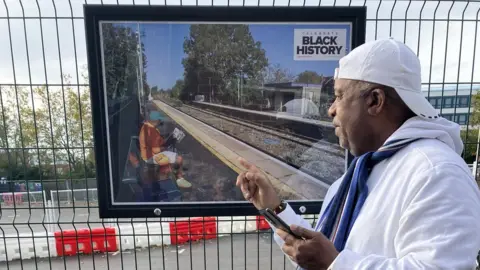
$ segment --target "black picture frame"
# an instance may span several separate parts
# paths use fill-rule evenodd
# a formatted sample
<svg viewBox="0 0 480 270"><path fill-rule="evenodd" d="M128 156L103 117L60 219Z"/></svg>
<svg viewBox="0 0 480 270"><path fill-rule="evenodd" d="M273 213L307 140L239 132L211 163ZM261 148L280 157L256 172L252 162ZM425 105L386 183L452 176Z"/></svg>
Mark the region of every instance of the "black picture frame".
<svg viewBox="0 0 480 270"><path fill-rule="evenodd" d="M99 25L99 21L182 21L239 22L237 21L262 22L327 22L331 23L340 22L351 23L351 50L365 42L366 20L366 7L256 7L184 6L144 6L124 5L120 6L108 5L97 5L85 4L84 9L84 14L88 59L88 67L91 93L93 129L96 160L99 212L101 218L165 217L210 216L228 216L237 215L241 216L258 215L258 211L249 202L188 204L177 204L139 205L134 203L127 205L113 205L110 191L111 188L107 139L105 104L101 54L101 47ZM320 210L323 201L295 201L289 203L297 213L308 214L317 214ZM345 168L351 160L351 155L346 151Z"/></svg>

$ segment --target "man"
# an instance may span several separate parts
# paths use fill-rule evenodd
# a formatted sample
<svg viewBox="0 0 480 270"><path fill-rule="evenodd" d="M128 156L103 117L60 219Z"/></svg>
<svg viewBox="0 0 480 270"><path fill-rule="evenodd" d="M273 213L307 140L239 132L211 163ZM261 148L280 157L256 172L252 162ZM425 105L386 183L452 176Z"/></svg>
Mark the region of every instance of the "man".
<svg viewBox="0 0 480 270"><path fill-rule="evenodd" d="M405 45L392 39L386 39L366 43L352 51L340 61L335 78L335 100L329 110L341 146L349 150L356 157L347 172L329 188L320 213L320 221L313 228L287 204L279 199L266 176L253 165L241 160L247 171L239 175L237 182L246 198L258 209L273 208L283 220L290 224L293 231L305 239L299 240L281 230L276 230L275 239L285 253L298 268L309 269L474 269L476 256L480 248L480 193L468 167L460 156L463 149L459 126L440 117L421 92L420 63L415 54Z"/></svg>
<svg viewBox="0 0 480 270"><path fill-rule="evenodd" d="M156 165L163 167L173 164L176 169L176 178L177 185L181 188L191 188L191 183L185 180L183 172L183 160L181 156L174 152L166 150L166 147L172 143L172 141L176 139L171 136L165 141L157 127L163 123L165 117L158 111L150 111L149 116L149 120L145 121L140 131L139 139L140 143L140 150L142 158L147 164Z"/></svg>

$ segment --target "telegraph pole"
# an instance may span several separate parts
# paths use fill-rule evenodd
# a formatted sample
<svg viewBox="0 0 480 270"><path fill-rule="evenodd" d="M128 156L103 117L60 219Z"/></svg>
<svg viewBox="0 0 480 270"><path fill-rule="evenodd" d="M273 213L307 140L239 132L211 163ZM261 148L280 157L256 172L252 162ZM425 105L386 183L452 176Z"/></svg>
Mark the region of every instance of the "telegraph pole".
<svg viewBox="0 0 480 270"><path fill-rule="evenodd" d="M137 56L139 64L138 73L139 71L138 82L138 90L141 113L146 117L145 95L143 81L143 55L142 51L140 27L139 23L137 23L137 37L138 41L137 48Z"/></svg>

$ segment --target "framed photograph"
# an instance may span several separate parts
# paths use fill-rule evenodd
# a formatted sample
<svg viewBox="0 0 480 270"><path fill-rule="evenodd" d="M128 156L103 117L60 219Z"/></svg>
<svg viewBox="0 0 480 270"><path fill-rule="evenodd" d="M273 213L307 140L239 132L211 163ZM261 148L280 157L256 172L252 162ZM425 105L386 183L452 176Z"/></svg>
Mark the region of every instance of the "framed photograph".
<svg viewBox="0 0 480 270"><path fill-rule="evenodd" d="M258 211L244 199L236 183L237 176L245 170L245 161L266 175L280 196L289 202L297 213L318 213L328 187L344 173L348 157L338 143L328 110L334 99L334 73L340 58L365 41L366 7L214 7L118 6L84 5L93 118L99 206L101 218L257 215Z"/></svg>

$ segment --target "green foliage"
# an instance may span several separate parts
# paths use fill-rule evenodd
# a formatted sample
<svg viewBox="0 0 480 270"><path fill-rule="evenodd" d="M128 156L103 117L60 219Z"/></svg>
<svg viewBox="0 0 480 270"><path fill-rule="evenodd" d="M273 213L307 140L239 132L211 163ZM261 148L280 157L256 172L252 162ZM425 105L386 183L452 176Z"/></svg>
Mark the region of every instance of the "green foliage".
<svg viewBox="0 0 480 270"><path fill-rule="evenodd" d="M247 87L243 89L242 94L244 101L243 99L243 104L255 104L263 100L262 92L255 88L251 88Z"/></svg>
<svg viewBox="0 0 480 270"><path fill-rule="evenodd" d="M473 107L473 111L469 119L469 124L468 135L466 130L461 130L461 136L465 146L464 153L464 160L469 164L475 161L476 154L478 141L478 128L480 124L480 90L474 95L472 96L471 100L471 104Z"/></svg>
<svg viewBox="0 0 480 270"><path fill-rule="evenodd" d="M471 102L474 108L471 116L469 120L469 124L473 126L475 126L480 125L480 89L476 94L472 96Z"/></svg>
<svg viewBox="0 0 480 270"><path fill-rule="evenodd" d="M93 140L91 114L90 91L88 87L66 87L38 87L34 88L20 87L1 87L0 92L1 99L0 114L0 144L4 150L0 151L0 175L12 180L19 179L45 179L66 176L73 173L81 174L87 177L94 177ZM72 84L70 76L64 76L64 85ZM82 77L86 81L86 74Z"/></svg>
<svg viewBox="0 0 480 270"><path fill-rule="evenodd" d="M472 129L466 130L462 130L461 133L461 137L464 143L464 148L463 157L466 162L466 163L470 164L474 162L475 160L477 148L478 134L478 129L474 128L476 129Z"/></svg>
<svg viewBox="0 0 480 270"><path fill-rule="evenodd" d="M299 83L312 84L321 84L324 76L320 75L314 71L308 71L308 70L298 74L298 75L295 81Z"/></svg>
<svg viewBox="0 0 480 270"><path fill-rule="evenodd" d="M90 91L89 87L75 87L67 86L78 82L72 80L67 74L63 79L64 87L0 87L0 148L0 175L12 180L33 179L69 178L78 179L95 177L95 161L93 151L92 117L91 112ZM151 90L147 83L145 70L147 63L143 45L138 42L139 34L132 28L110 24L103 24L102 28L105 70L106 90L109 99L114 101L128 96L139 95L146 99ZM87 77L84 72L79 80L87 81ZM157 92L159 87L153 87L152 91ZM139 90L140 83L143 83L143 88Z"/></svg>
<svg viewBox="0 0 480 270"><path fill-rule="evenodd" d="M170 90L170 95L172 98L179 99L183 91L184 91L185 85L183 80L177 80L174 86L173 85L171 92Z"/></svg>
<svg viewBox="0 0 480 270"><path fill-rule="evenodd" d="M138 40L138 35L135 31L128 27L110 24L102 24L103 47L104 51L105 74L107 95L112 100L126 96L137 94L138 84L138 80L141 69L145 94L149 92L149 88L146 79L146 74L144 71L147 65L147 60L143 43L139 46ZM139 47L141 48L143 66L140 70L139 56Z"/></svg>
<svg viewBox="0 0 480 270"><path fill-rule="evenodd" d="M291 82L295 80L295 75L292 74L288 69L284 68L283 68L278 64L273 64L275 65L270 65L263 70L262 74L263 78L262 78L264 83L282 83Z"/></svg>
<svg viewBox="0 0 480 270"><path fill-rule="evenodd" d="M191 97L197 94L203 94L207 97L218 97L223 99L229 96L236 96L232 93L237 91L237 83L239 79L243 83L247 81L252 81L258 78L264 68L268 66L268 61L265 55L265 50L261 48L261 43L254 40L249 29L249 25L227 25L201 24L190 26L190 34L184 42L184 49L186 56L182 62L185 69L185 89L180 98L185 99Z"/></svg>
<svg viewBox="0 0 480 270"><path fill-rule="evenodd" d="M2 176L10 180L20 180L29 179L34 180L54 178L53 171L49 168L41 168L37 166L30 167L20 166L16 164L10 165L6 162L1 161L0 166L0 172Z"/></svg>

